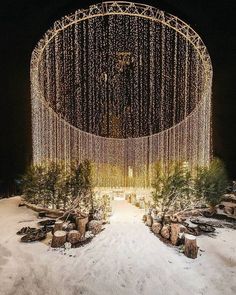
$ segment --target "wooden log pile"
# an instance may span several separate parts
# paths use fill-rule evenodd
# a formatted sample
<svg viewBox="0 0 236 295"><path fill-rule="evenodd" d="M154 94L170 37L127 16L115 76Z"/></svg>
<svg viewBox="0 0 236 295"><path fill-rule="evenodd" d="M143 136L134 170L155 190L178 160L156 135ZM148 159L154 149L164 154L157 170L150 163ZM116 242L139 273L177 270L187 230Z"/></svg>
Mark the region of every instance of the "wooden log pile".
<svg viewBox="0 0 236 295"><path fill-rule="evenodd" d="M96 235L102 231L103 221L91 220L88 225L88 216L81 216L76 215L73 219L75 223L71 222L68 220L57 219L59 220L51 219L43 220L38 222L39 228L24 227L20 229L17 233L17 235L24 235L21 239L22 242L31 242L38 241L42 240L46 238L48 232L52 232L52 236L51 247L54 248L65 247L65 243L74 247L83 245L90 241L94 235ZM92 232L92 233L85 236L86 231ZM64 219L68 218L68 214L65 218Z"/></svg>
<svg viewBox="0 0 236 295"><path fill-rule="evenodd" d="M198 250L197 243L197 236L204 233L213 233L215 230L214 224L209 223L204 220L197 217L191 218L187 218L178 214L166 216L160 222L159 214L155 209L153 213L150 209L149 213L144 215L142 219L145 224L150 227L151 231L165 242L169 244L170 243L175 246L181 246L184 250L184 254L188 257L193 259L197 257Z"/></svg>

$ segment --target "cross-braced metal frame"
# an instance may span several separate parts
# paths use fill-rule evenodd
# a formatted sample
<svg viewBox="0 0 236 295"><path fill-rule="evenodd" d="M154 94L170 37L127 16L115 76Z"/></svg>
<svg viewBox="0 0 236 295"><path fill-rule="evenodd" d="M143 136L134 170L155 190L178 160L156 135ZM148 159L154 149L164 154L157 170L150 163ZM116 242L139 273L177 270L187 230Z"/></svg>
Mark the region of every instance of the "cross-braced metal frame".
<svg viewBox="0 0 236 295"><path fill-rule="evenodd" d="M79 9L73 14L64 17L60 20L55 22L53 28L49 29L38 43L32 54L31 65L32 78L34 78L34 74L37 73L38 66L42 53L47 45L55 36L59 32L74 24L91 18L108 15L119 15L117 14L141 17L154 21L159 22L175 30L190 42L198 52L203 64L205 70L206 84L208 91L211 91L212 72L212 64L206 47L199 35L186 23L177 17L151 6L146 5L144 4L121 1L108 1L94 5L92 5L87 9Z"/></svg>

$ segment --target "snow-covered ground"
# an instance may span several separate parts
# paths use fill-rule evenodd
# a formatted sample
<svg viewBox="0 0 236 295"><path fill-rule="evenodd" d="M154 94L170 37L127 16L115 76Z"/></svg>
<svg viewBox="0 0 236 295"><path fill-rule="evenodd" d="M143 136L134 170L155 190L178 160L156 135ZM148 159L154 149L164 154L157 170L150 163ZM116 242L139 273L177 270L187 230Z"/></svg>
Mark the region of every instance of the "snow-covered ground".
<svg viewBox="0 0 236 295"><path fill-rule="evenodd" d="M199 252L201 256L194 260L188 259L175 248L167 246L154 236L141 221L142 211L123 201L115 201L113 205L114 213L111 219L111 224L90 243L82 248L67 250L66 254L61 250L53 250L43 243L24 244L19 242L19 237L15 232L24 226L35 226L38 214L24 207L18 207L20 197L13 198L0 200L0 294L9 295L41 295L45 294L50 295L86 295L129 295L142 294L146 295L207 294L215 295L219 294L230 295L236 294L236 231L225 229L217 230L217 237L213 238L204 236L198 237L198 244L203 252Z"/></svg>

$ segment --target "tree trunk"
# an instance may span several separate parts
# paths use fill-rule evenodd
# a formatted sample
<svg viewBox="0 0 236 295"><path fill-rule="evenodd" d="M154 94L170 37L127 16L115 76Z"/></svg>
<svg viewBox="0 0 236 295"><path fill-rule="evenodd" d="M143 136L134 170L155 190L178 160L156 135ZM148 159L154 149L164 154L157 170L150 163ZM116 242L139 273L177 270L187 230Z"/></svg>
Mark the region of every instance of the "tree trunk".
<svg viewBox="0 0 236 295"><path fill-rule="evenodd" d="M67 233L64 231L59 230L55 232L54 232L52 240L51 247L54 248L62 247L66 241L66 237Z"/></svg>
<svg viewBox="0 0 236 295"><path fill-rule="evenodd" d="M80 218L82 217L77 217L76 219L76 223L77 229L80 233L82 238L83 236L84 238L86 229L86 225L88 222L88 217L83 218L85 217Z"/></svg>
<svg viewBox="0 0 236 295"><path fill-rule="evenodd" d="M73 245L79 242L81 237L81 235L79 231L75 230L71 230L67 235L67 241L71 243Z"/></svg>
<svg viewBox="0 0 236 295"><path fill-rule="evenodd" d="M57 220L54 225L54 227L53 232L60 231L62 230L63 226L63 221L61 220Z"/></svg>
<svg viewBox="0 0 236 295"><path fill-rule="evenodd" d="M196 237L192 235L186 234L185 237L185 243L184 254L188 257L193 259L197 258L198 248L197 244Z"/></svg>

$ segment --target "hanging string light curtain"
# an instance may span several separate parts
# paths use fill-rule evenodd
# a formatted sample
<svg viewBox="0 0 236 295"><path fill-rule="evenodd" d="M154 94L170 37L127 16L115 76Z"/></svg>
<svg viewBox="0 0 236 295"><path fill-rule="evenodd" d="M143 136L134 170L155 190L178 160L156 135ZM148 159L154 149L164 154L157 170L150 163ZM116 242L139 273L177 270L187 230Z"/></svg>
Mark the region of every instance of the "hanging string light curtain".
<svg viewBox="0 0 236 295"><path fill-rule="evenodd" d="M211 62L206 48L201 39L193 29L178 18L150 6L125 2L105 2L91 6L86 10L79 10L55 23L53 28L48 31L33 52L31 63L33 139L33 163L49 161L64 161L68 167L73 160L89 159L94 163L97 186L128 186L149 187L151 183L153 165L159 161L165 170L173 161L185 161L192 169L197 165L208 165L211 155L211 94L212 72Z"/></svg>

